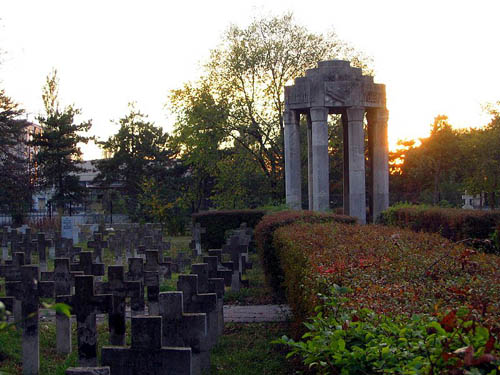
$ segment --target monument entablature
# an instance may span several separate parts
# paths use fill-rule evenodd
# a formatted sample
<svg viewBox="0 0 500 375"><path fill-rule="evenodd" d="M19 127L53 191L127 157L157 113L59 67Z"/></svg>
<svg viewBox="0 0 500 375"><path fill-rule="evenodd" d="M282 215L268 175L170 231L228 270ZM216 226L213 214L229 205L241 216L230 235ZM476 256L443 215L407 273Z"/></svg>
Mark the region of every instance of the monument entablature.
<svg viewBox="0 0 500 375"><path fill-rule="evenodd" d="M368 124L369 158L372 168L370 178L371 184L370 205L371 217L376 218L381 211L388 207L388 163L387 128L388 112L386 108L385 85L374 83L373 77L362 74L362 69L350 66L349 61L333 60L319 62L317 68L307 70L305 76L296 78L293 85L285 87L285 165L287 202L291 208L300 209L302 205L301 191L300 136L299 128L301 115L306 115L308 126L308 181L309 209L323 211L329 208L328 145L328 135L327 120L329 114L341 114L344 131L344 212L358 218L363 224L366 219L366 208L364 138L363 120L366 114Z"/></svg>

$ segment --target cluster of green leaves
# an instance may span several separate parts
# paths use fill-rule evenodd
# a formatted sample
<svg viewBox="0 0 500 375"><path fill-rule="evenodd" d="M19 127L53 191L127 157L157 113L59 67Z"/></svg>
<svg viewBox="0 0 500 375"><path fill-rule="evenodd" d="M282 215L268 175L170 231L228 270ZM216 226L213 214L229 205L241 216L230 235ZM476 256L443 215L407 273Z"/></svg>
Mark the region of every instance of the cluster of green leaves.
<svg viewBox="0 0 500 375"><path fill-rule="evenodd" d="M316 315L304 324L307 329L301 340L296 341L285 336L274 342L291 347L288 357L299 355L307 367L316 369L318 374L415 374L429 375L434 374L482 374L495 375L500 373L500 344L492 331L476 322L468 310L464 308L450 312L440 317L422 314L414 316L377 314L370 309L350 310L344 307L349 300L341 294L348 290L335 286L328 296L320 295L321 304L316 307Z"/></svg>
<svg viewBox="0 0 500 375"><path fill-rule="evenodd" d="M497 196L500 191L500 154L497 146L500 141L500 101L496 106L492 105L486 108L492 120L484 127L477 129L473 128L457 130L453 128L445 115L437 115L432 125L429 137L420 139L419 145L414 141L400 141L399 148L390 154L391 173L390 180L390 186L392 202L405 201L437 204L441 202L455 207L462 205L462 194L466 191L471 194L486 193L487 202L483 201L483 205L488 204L490 208L498 207Z"/></svg>

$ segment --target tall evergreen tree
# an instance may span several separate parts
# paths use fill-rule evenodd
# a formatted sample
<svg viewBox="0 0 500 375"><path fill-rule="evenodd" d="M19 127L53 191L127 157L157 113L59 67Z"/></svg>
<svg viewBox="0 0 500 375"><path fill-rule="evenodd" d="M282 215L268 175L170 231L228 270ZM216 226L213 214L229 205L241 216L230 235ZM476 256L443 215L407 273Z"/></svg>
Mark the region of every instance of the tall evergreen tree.
<svg viewBox="0 0 500 375"><path fill-rule="evenodd" d="M78 173L83 171L81 164L81 150L78 143L87 143L91 138L84 134L91 128L91 120L75 124L75 117L81 114L81 110L70 105L60 109L58 97L58 84L57 71L53 70L47 77L46 83L43 89L42 97L45 109L45 114L38 117L43 133L34 136L31 144L39 148L37 158L40 174L36 184L39 189L54 189L52 201L58 209L64 210L69 207L71 215L71 206L82 202L86 191L79 183Z"/></svg>
<svg viewBox="0 0 500 375"><path fill-rule="evenodd" d="M1 178L0 183L0 210L5 213L9 213L13 218L14 224L21 224L23 218L30 208L32 203L31 196L32 191L29 170L28 160L29 156L27 152L26 142L27 138L27 121L19 118L24 112L17 103L7 96L4 90L0 90L0 174Z"/></svg>

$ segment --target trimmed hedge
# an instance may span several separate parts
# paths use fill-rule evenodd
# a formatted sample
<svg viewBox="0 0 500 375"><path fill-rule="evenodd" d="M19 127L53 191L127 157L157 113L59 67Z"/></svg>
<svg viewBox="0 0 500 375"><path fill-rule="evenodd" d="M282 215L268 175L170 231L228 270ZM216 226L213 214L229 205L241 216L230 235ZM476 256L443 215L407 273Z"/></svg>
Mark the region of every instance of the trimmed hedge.
<svg viewBox="0 0 500 375"><path fill-rule="evenodd" d="M242 223L246 223L249 228L254 228L266 213L266 211L260 210L216 210L212 211L200 212L192 215L193 224L200 223L201 227L205 228L208 235L201 235L202 245L203 249L221 248L225 240L225 231L239 228Z"/></svg>
<svg viewBox="0 0 500 375"><path fill-rule="evenodd" d="M500 256L472 251L462 244L453 243L436 234L417 233L407 230L374 225L360 226L332 223L320 224L300 223L281 227L274 232L272 244L283 274L287 300L293 310L295 318L302 322L312 315L315 307L319 304L318 293L326 294L333 283L350 289L348 307L355 309L368 308L383 314L401 314L432 313L465 306L471 309L485 326L500 328L500 289L497 284L500 279Z"/></svg>
<svg viewBox="0 0 500 375"><path fill-rule="evenodd" d="M284 279L280 263L272 243L274 233L278 228L298 222L318 223L333 222L339 222L348 224L352 224L356 223L356 219L349 216L327 213L322 213L310 211L282 211L277 213L266 215L260 222L255 229L254 235L263 268L265 273L266 281L278 297L284 298L284 290L282 286Z"/></svg>
<svg viewBox="0 0 500 375"><path fill-rule="evenodd" d="M393 206L383 212L380 217L380 223L386 225L393 225L404 228L408 228L417 231L439 233L443 236L454 241L458 241L468 239L488 239L495 231L495 227L500 224L500 211L484 211L459 209L412 205Z"/></svg>

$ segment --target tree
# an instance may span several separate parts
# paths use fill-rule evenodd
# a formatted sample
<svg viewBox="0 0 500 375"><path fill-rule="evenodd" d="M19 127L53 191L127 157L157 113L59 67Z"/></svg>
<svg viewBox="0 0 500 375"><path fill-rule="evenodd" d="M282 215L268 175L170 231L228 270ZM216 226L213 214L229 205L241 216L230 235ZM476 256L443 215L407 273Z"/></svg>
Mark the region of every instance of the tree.
<svg viewBox="0 0 500 375"><path fill-rule="evenodd" d="M53 70L47 77L45 86L42 91L42 98L45 109L45 114L38 117L42 130L41 134L34 135L31 145L38 147L37 161L38 161L40 175L36 181L39 189L54 189L54 194L51 200L61 212L68 206L70 215L72 205L82 202L85 195L85 190L79 183L78 173L84 171L80 165L82 152L78 144L87 142L92 138L84 135L91 127L91 121L75 124L75 117L81 114L81 110L71 105L61 109L59 104L57 71Z"/></svg>
<svg viewBox="0 0 500 375"><path fill-rule="evenodd" d="M169 135L160 128L147 120L147 116L136 110L131 103L129 113L119 120L120 130L106 141L100 142L100 146L112 156L97 162L99 173L95 181L108 188L113 184L117 185L123 192L126 201L127 211L132 217L137 218L140 213L139 194L143 191L142 184L152 178L157 181L163 181L168 173L168 169L172 167L172 160L175 154L169 147Z"/></svg>
<svg viewBox="0 0 500 375"><path fill-rule="evenodd" d="M223 35L221 44L211 52L211 56L205 67L205 73L198 83L198 87L207 87L214 102L214 106L225 108L224 119L216 124L224 136L225 144L219 147L230 147L236 144L244 150L269 181L271 188L271 195L276 201L282 200L284 187L283 180L284 167L283 152L283 120L284 100L283 87L293 79L305 73L305 70L313 67L321 60L339 58L350 59L356 66L365 68L367 59L343 42L333 33L326 35L314 34L294 22L292 14L287 14L281 17L275 17L256 19L245 29L233 25ZM201 95L200 91L193 90L183 97L185 109L195 102L189 95ZM178 118L178 127L186 126L186 116ZM190 121L191 126L196 122Z"/></svg>
<svg viewBox="0 0 500 375"><path fill-rule="evenodd" d="M2 212L8 212L12 216L14 224L21 224L23 218L32 206L32 185L30 180L28 147L26 143L28 134L27 131L28 121L19 118L24 112L19 105L6 95L4 90L0 90L0 176L2 176L0 187L0 208Z"/></svg>

